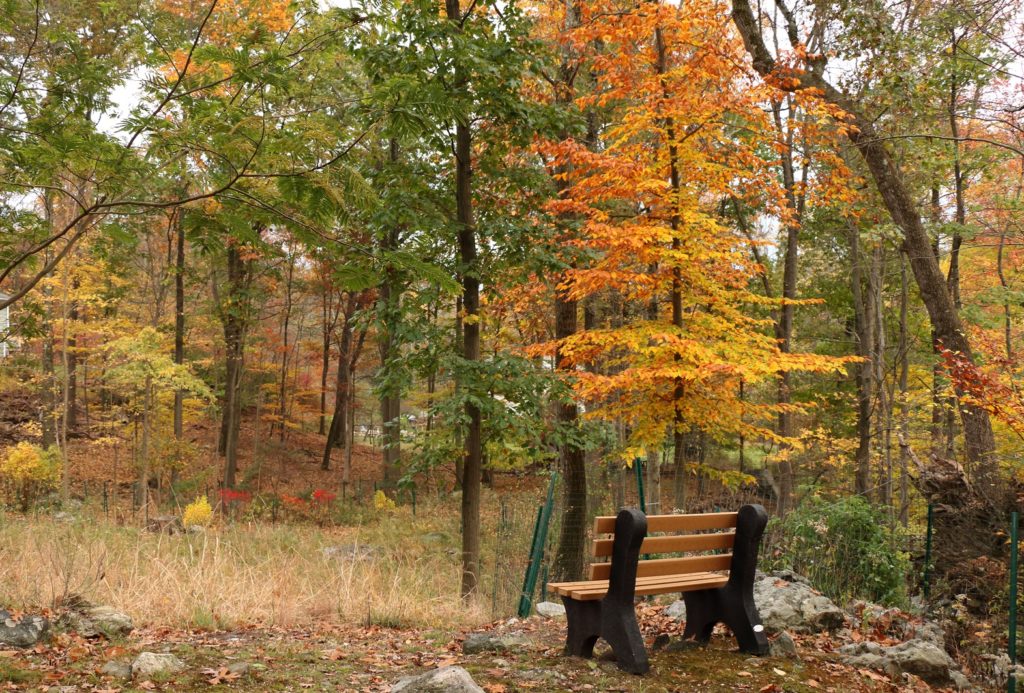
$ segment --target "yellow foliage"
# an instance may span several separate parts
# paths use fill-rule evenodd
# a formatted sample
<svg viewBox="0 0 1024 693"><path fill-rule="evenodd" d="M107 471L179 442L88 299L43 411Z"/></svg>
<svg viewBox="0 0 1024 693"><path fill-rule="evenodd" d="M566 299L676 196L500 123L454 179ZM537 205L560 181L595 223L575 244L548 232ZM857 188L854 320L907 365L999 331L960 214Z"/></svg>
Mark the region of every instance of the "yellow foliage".
<svg viewBox="0 0 1024 693"><path fill-rule="evenodd" d="M53 450L45 450L38 446L25 442L21 442L9 450L0 463L0 476L16 483L34 483L48 487L55 487L60 478L61 470L59 455Z"/></svg>
<svg viewBox="0 0 1024 693"><path fill-rule="evenodd" d="M199 526L204 526L208 525L212 517L212 508L208 500L206 495L198 496L195 501L187 505L183 513L182 519L182 523L186 528L194 525Z"/></svg>
<svg viewBox="0 0 1024 693"><path fill-rule="evenodd" d="M61 476L62 468L60 455L56 448L44 449L26 442L21 442L9 450L0 461L0 478L9 482L8 489L13 491L14 499L22 510L27 512L35 498L43 492L56 488Z"/></svg>
<svg viewBox="0 0 1024 693"><path fill-rule="evenodd" d="M374 495L373 500L374 508L379 511L388 512L395 510L396 506L395 502L385 494L383 490L377 490Z"/></svg>

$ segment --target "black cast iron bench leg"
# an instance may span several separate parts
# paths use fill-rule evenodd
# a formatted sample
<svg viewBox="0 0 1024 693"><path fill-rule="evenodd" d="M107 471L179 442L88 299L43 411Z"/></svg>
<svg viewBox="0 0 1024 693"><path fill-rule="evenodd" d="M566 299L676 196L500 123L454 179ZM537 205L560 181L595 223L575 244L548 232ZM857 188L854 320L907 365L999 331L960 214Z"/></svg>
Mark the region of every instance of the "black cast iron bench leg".
<svg viewBox="0 0 1024 693"><path fill-rule="evenodd" d="M717 622L723 622L731 629L742 652L760 656L766 655L769 650L769 644L753 598L753 585L759 543L767 522L767 513L761 505L745 505L738 512L736 535L728 583L720 588L683 593L687 617L683 638L694 638L701 643L707 643Z"/></svg>
<svg viewBox="0 0 1024 693"><path fill-rule="evenodd" d="M568 632L565 652L569 655L591 657L596 640L601 637L611 646L619 668L629 673L644 674L650 669L645 645L636 620L634 601L639 552L646 533L647 524L645 515L637 509L624 509L616 518L608 592L602 600L582 601L563 596L562 600L566 608Z"/></svg>

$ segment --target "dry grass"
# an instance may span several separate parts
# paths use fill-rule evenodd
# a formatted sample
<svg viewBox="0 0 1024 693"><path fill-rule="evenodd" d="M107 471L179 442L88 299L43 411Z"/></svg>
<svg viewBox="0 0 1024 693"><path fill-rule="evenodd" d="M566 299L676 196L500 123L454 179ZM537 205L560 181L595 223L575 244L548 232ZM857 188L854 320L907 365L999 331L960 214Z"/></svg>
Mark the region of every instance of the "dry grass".
<svg viewBox="0 0 1024 693"><path fill-rule="evenodd" d="M457 500L421 508L417 518L405 507L392 514L378 514L359 526L322 529L306 525L233 524L213 527L204 534L171 536L115 526L88 515L73 523L8 515L0 520L0 603L26 609L58 605L70 595L78 595L94 603L107 604L126 611L141 625L212 628L229 628L250 623L287 626L320 620L410 626L471 626L491 618L491 576L486 574L481 596L467 607L458 596L460 569ZM485 573L491 557L500 555L492 518L485 519ZM365 546L373 553L368 557L325 555L324 547Z"/></svg>

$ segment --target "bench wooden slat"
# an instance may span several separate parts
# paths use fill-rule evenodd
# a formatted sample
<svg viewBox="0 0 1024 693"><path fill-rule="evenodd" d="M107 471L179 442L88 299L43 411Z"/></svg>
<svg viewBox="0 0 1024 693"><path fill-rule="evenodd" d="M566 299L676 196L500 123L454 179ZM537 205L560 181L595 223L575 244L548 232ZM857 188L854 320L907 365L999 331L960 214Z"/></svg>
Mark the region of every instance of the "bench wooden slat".
<svg viewBox="0 0 1024 693"><path fill-rule="evenodd" d="M727 578L727 576L719 573L705 572L703 573L693 573L685 575L675 575L653 576L638 578L636 584L649 585L680 581L687 582L698 582L710 579ZM570 582L548 583L547 588L560 594L582 589L607 587L609 580L582 580Z"/></svg>
<svg viewBox="0 0 1024 693"><path fill-rule="evenodd" d="M721 587L727 583L729 577L714 573L695 574L641 578L637 579L635 595L647 595L693 591ZM602 581L588 581L573 583L556 583L549 586L555 593L582 601L598 600L604 597L608 589L608 580Z"/></svg>
<svg viewBox="0 0 1024 693"><path fill-rule="evenodd" d="M600 587L607 587L609 580L584 580L580 581L559 583L548 583L548 589L560 593L567 593L575 590ZM644 578L638 578L637 583L652 584L664 582L669 582L679 579L687 579L698 580L705 575L712 575L717 577L718 573L704 573L682 576L678 575L660 576L655 576Z"/></svg>
<svg viewBox="0 0 1024 693"><path fill-rule="evenodd" d="M638 577L685 574L709 571L729 570L731 566L732 553L707 556L696 556L680 558L643 560L638 563L637 573ZM592 580L601 580L610 578L611 563L591 563L588 577Z"/></svg>
<svg viewBox="0 0 1024 693"><path fill-rule="evenodd" d="M646 554L661 553L675 553L693 551L702 551L732 548L734 544L735 532L716 532L707 534L675 535L648 537L644 540L640 552ZM595 557L611 556L614 539L598 539L593 541L593 552Z"/></svg>
<svg viewBox="0 0 1024 693"><path fill-rule="evenodd" d="M647 516L647 533L668 532L693 531L712 529L725 529L735 527L737 522L737 512L724 512L720 513L686 514L654 515ZM612 516L595 517L594 534L610 534L614 532L616 518Z"/></svg>
<svg viewBox="0 0 1024 693"><path fill-rule="evenodd" d="M635 594L641 596L671 593L677 593L710 589L724 586L728 581L727 576L718 576L706 580L686 582L681 581L651 584L640 584L636 587ZM607 592L607 588L602 590L574 592L573 594L580 594L581 600L598 599L603 598Z"/></svg>

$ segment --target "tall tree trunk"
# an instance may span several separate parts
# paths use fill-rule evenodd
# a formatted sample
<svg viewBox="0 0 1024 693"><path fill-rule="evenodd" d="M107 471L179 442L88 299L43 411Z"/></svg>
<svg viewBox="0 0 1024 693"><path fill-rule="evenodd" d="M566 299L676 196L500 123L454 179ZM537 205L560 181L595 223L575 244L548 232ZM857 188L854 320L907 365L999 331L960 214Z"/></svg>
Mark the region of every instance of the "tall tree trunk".
<svg viewBox="0 0 1024 693"><path fill-rule="evenodd" d="M685 509L685 459L682 452L686 434L686 425L682 412L682 404L685 394L683 379L678 377L673 384L673 418L671 430L673 445L673 462L675 479L674 494L674 504L679 511ZM677 135L677 125L672 117L666 117L665 124L668 155L671 201L670 225L672 232L671 245L674 257L682 249L681 222L678 211L678 198L681 188ZM683 322L681 268L674 263L671 269L671 295L672 325L678 336L682 336ZM658 26L655 30L656 70L660 76L663 96L668 100L670 95L665 75L668 71L668 53L662 29ZM653 489L656 510L660 508L660 483ZM653 467L656 478L660 482L660 471L656 462ZM681 355L676 353L675 360L681 360Z"/></svg>
<svg viewBox="0 0 1024 693"><path fill-rule="evenodd" d="M459 262L462 276L462 295L463 309L466 318L463 322L463 358L471 364L480 360L480 285L472 193L472 135L469 115L461 112L456 118L455 149L456 168L455 177L456 211L458 227ZM482 463L482 415L479 406L469 398L465 405L467 423L464 445L462 512L462 546L463 568L460 593L466 599L476 591L479 579L480 541L480 506ZM468 80L463 66L456 60L451 87L455 93L468 98ZM447 19L460 29L464 20L459 0L446 0Z"/></svg>
<svg viewBox="0 0 1024 693"><path fill-rule="evenodd" d="M953 230L951 241L949 265L947 276L947 285L955 307L958 311L962 307L960 292L960 252L963 241L962 230L966 223L966 212L965 195L967 182L962 170L959 126L957 114L959 87L956 74L951 77L948 110L948 117L953 155L953 179L955 210L954 220L956 224ZM958 42L954 33L950 49L955 57L958 50Z"/></svg>
<svg viewBox="0 0 1024 693"><path fill-rule="evenodd" d="M791 216L785 225L786 235L786 245L784 261L782 295L783 301L780 307L777 334L780 351L786 354L791 353L794 316L794 305L790 302L796 298L797 288L797 267L799 248L799 235L803 209L803 195L797 192L797 186L793 155L794 145L794 133L792 127L784 125L781 113L781 102L773 102L772 109L778 135L785 141L781 154L781 167L785 193ZM777 402L780 406L778 417L778 434L785 438L791 438L795 434L793 415L787 408L792 401L791 388L791 376L786 370L779 374ZM785 514L791 505L794 485L794 474L793 463L787 451L783 451L779 465L779 514Z"/></svg>
<svg viewBox="0 0 1024 693"><path fill-rule="evenodd" d="M857 395L857 417L856 424L858 445L856 453L854 493L865 498L870 487L871 432L872 368L871 356L874 340L872 332L873 323L870 319L862 285L862 255L860 249L859 228L852 222L848 224L851 259L851 289L855 318L855 336L858 356L863 360L852 366L854 370Z"/></svg>
<svg viewBox="0 0 1024 693"><path fill-rule="evenodd" d="M563 479L563 515L557 551L554 562L553 579L572 581L582 579L586 554L587 492L585 451L579 444L575 435L578 425L578 405L570 392L566 394L567 399L556 403L556 418L564 434L559 449L559 458ZM567 291L559 285L555 287L554 301L556 350L555 367L566 381L571 378L571 369L563 364L562 342L578 332L578 302L569 297ZM564 106L575 97L574 79L577 72L577 57L573 48L566 45L563 50L555 98ZM566 15L562 30L571 31L579 25L579 9L574 0L568 0L565 5ZM569 167L562 167L553 178L559 195L563 197L572 182L567 177L570 172Z"/></svg>
<svg viewBox="0 0 1024 693"><path fill-rule="evenodd" d="M144 386L142 421L142 435L140 451L139 495L138 502L141 507L148 508L149 498L149 487L151 463L152 416L153 400L153 387L152 376L147 374L145 379Z"/></svg>
<svg viewBox="0 0 1024 693"><path fill-rule="evenodd" d="M74 431L78 425L77 409L78 395L78 362L77 341L75 333L79 316L79 307L77 301L72 299L68 311L67 329L69 330L65 337L65 352L64 356L67 382L64 415L66 431ZM73 282L73 289L77 290L80 286L77 277Z"/></svg>
<svg viewBox="0 0 1024 693"><path fill-rule="evenodd" d="M289 332L292 309L293 280L296 258L290 251L289 256L285 290L285 306L282 321L282 341L280 379L278 396L279 434L280 443L285 441L287 414L287 379L289 355Z"/></svg>
<svg viewBox="0 0 1024 693"><path fill-rule="evenodd" d="M70 411L73 405L70 376L72 372L71 365L70 310L73 306L69 293L69 273L65 271L62 276L62 297L61 304L62 308L61 321L62 345L61 350L64 379L62 391L61 424L58 429L58 447L60 452L62 464L61 487L61 503L67 503L70 499L70 479L71 473L67 445L70 422ZM73 266L75 252L69 256L69 261Z"/></svg>
<svg viewBox="0 0 1024 693"><path fill-rule="evenodd" d="M42 368L43 372L41 424L42 436L42 446L48 448L55 445L57 441L57 409L54 335L52 319L49 314L52 309L52 302L48 302L44 324L44 336L42 354Z"/></svg>
<svg viewBox="0 0 1024 693"><path fill-rule="evenodd" d="M945 370L940 352L941 345L934 325L931 330L931 343L934 359L932 369L932 392L931 425L930 429L932 454L938 457L950 458L954 455L956 431L955 417L956 401L945 394L948 388ZM942 222L942 208L939 188L936 186L931 188L931 221L937 228ZM940 259L939 236L938 233L931 247L937 263Z"/></svg>
<svg viewBox="0 0 1024 693"><path fill-rule="evenodd" d="M745 435L741 432L738 439L739 449L738 462L739 470L742 474L746 472L745 447ZM745 388L743 380L739 381L739 387L738 398L741 404L745 401Z"/></svg>
<svg viewBox="0 0 1024 693"><path fill-rule="evenodd" d="M224 487L235 488L238 459L238 448L242 409L241 386L244 367L244 347L249 318L251 298L249 291L252 275L252 260L245 259L237 243L229 242L227 248L227 292L221 308L221 317L225 339L225 366L226 376L219 451L225 458Z"/></svg>
<svg viewBox="0 0 1024 693"><path fill-rule="evenodd" d="M353 335L352 314L356 305L351 294L341 319L341 334L337 364L334 410L326 438L321 467L324 471L330 469L331 455L334 448L343 446L348 439L347 431L348 409L350 400L351 374L350 366L352 353Z"/></svg>
<svg viewBox="0 0 1024 693"><path fill-rule="evenodd" d="M899 386L899 428L904 440L909 440L909 414L908 389L909 364L908 317L908 282L906 260L901 254L900 260L901 278L899 340L898 349L900 361ZM904 446L900 446L899 469L899 519L904 528L909 524L909 484L908 453Z"/></svg>
<svg viewBox="0 0 1024 693"><path fill-rule="evenodd" d="M379 291L378 312L381 325L381 333L378 340L380 354L382 387L380 401L383 447L383 477L385 487L392 493L401 477L401 391L392 372L397 366L398 352L398 333L400 320L401 284L395 268L390 263L385 266ZM384 251L396 251L400 244L400 229L391 227L385 233L382 245ZM389 142L389 160L394 165L400 161L398 141L392 138Z"/></svg>
<svg viewBox="0 0 1024 693"><path fill-rule="evenodd" d="M567 399L556 404L556 413L559 424L566 434L560 446L560 460L563 477L563 514L557 552L554 561L553 580L581 580L586 553L587 493L585 455L572 432L578 425L578 409L575 400ZM555 337L559 342L577 333L578 309L577 302L568 298L562 288L556 288L555 303ZM555 354L556 367L562 369L562 355L560 347Z"/></svg>
<svg viewBox="0 0 1024 693"><path fill-rule="evenodd" d="M1011 305L1008 291L1008 285L1004 271L1004 248L1006 240L1006 231L1000 233L997 255L997 271L1000 283L1003 290L1003 321L1004 341L1005 351L1007 359L1012 361L1014 356L1014 352L1011 328Z"/></svg>
<svg viewBox="0 0 1024 693"><path fill-rule="evenodd" d="M464 339L462 312L462 296L458 295L455 302L454 339L455 348L462 350ZM464 455L457 455L455 462L454 476L456 488L462 489L464 481ZM465 445L462 425L455 425L453 433L456 450L463 450ZM456 398L460 396L462 385L458 378L454 385ZM460 279L461 284L461 272Z"/></svg>
<svg viewBox="0 0 1024 693"><path fill-rule="evenodd" d="M327 387L329 372L331 337L333 330L333 324L331 320L331 308L330 303L331 289L329 284L325 280L321 297L322 301L321 310L322 345L321 358L321 386L319 408L319 416L318 433L322 435L326 434L326 409Z"/></svg>
<svg viewBox="0 0 1024 693"><path fill-rule="evenodd" d="M184 305L185 239L184 209L177 209L176 214L176 224L177 228L175 270L174 276L175 290L174 364L184 365L185 309ZM173 411L173 432L176 444L175 451L175 465L172 471L172 483L176 480L181 460L183 436L183 407L184 391L180 389L175 389Z"/></svg>
<svg viewBox="0 0 1024 693"><path fill-rule="evenodd" d="M885 381L885 365L886 335L883 308L885 247L880 241L872 250L871 270L869 277L869 318L872 324L873 341L871 349L872 380L877 398L876 419L876 433L883 459L877 474L877 492L875 496L880 504L891 507L892 499L891 489L892 475L891 452L891 435L892 413Z"/></svg>

